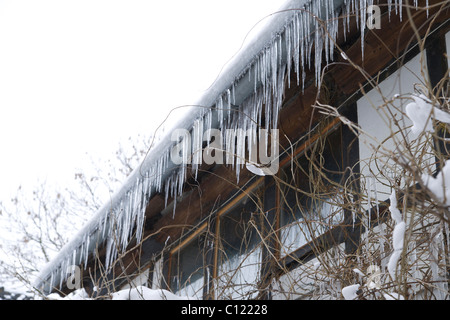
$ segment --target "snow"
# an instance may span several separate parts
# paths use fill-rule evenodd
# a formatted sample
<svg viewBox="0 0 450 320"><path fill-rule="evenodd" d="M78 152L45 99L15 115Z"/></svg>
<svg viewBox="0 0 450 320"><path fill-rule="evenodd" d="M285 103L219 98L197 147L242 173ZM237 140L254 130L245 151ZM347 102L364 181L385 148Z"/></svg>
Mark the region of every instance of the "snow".
<svg viewBox="0 0 450 320"><path fill-rule="evenodd" d="M423 132L434 132L433 123L432 119L446 123L450 123L450 114L432 105L430 100L422 94L418 95L412 95L414 102L410 103L405 107L405 111L407 115L413 123L411 130L413 137L416 138Z"/></svg>
<svg viewBox="0 0 450 320"><path fill-rule="evenodd" d="M404 221L400 221L402 222L396 224L394 228L393 235L393 246L394 250L401 250L403 249L404 237L406 226L405 222Z"/></svg>
<svg viewBox="0 0 450 320"><path fill-rule="evenodd" d="M347 286L342 289L342 295L343 295L345 300L355 300L357 297L357 292L360 286L359 284L355 284L353 285Z"/></svg>
<svg viewBox="0 0 450 320"><path fill-rule="evenodd" d="M447 160L444 165L441 171L437 174L435 178L433 176L426 174L421 175L426 188L433 193L437 200L444 204L448 206L450 205L450 188L449 190L450 182L450 160Z"/></svg>
<svg viewBox="0 0 450 320"><path fill-rule="evenodd" d="M115 292L111 294L111 300L196 300L196 298L185 296L179 296L172 293L166 290L162 289L151 289L147 287L143 286L135 286L137 287L122 290ZM84 288L76 290L64 297L62 297L56 293L51 293L45 297L49 300L92 300L86 292Z"/></svg>
<svg viewBox="0 0 450 320"><path fill-rule="evenodd" d="M150 289L144 286L138 286L138 287L130 289L121 290L112 294L112 300L196 300L195 298L184 296L179 296L172 293L166 290L162 289Z"/></svg>
<svg viewBox="0 0 450 320"><path fill-rule="evenodd" d="M384 298L387 300L404 300L404 299L403 295L393 292L389 293L383 293Z"/></svg>
<svg viewBox="0 0 450 320"><path fill-rule="evenodd" d="M390 202L389 210L391 214L391 216L394 220L397 224L398 223L404 220L402 220L402 216L397 206L397 201L395 189L394 191L393 189L389 198Z"/></svg>
<svg viewBox="0 0 450 320"><path fill-rule="evenodd" d="M406 225L402 218L401 214L397 206L396 193L394 189L390 196L391 203L389 209L391 213L392 218L396 223L393 232L393 248L394 250L389 260L388 265L388 269L389 273L394 281L396 278L396 274L397 264L400 259L403 250L404 238L406 227Z"/></svg>
<svg viewBox="0 0 450 320"><path fill-rule="evenodd" d="M357 268L354 268L353 271L354 272L359 275L363 277L365 276L363 272Z"/></svg>
<svg viewBox="0 0 450 320"><path fill-rule="evenodd" d="M50 300L90 300L90 299L87 293L84 288L80 288L82 289L78 289L72 292L66 296L65 297L61 297L58 293L52 293L46 296L47 299Z"/></svg>

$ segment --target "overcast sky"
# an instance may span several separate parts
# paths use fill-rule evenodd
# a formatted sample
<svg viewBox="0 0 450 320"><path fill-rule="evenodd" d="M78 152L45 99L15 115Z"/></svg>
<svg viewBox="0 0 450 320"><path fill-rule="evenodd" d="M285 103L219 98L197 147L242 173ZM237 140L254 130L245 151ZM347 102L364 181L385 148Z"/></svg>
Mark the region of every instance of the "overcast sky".
<svg viewBox="0 0 450 320"><path fill-rule="evenodd" d="M75 170L88 165L87 156L107 158L112 156L119 143L138 135L149 135L168 113L171 108L194 101L210 86L223 66L239 49L247 34L257 22L280 7L284 0L198 0L192 1L86 0L0 0L0 202L20 185L33 185L39 178L64 185L73 179Z"/></svg>

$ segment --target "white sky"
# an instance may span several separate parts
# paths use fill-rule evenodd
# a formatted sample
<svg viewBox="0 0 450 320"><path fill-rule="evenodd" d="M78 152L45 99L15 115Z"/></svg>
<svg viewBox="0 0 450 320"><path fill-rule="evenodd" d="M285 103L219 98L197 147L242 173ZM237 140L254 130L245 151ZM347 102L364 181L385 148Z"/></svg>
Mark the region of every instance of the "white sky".
<svg viewBox="0 0 450 320"><path fill-rule="evenodd" d="M193 0L189 1L111 0L0 0L0 202L14 192L19 184L26 186L44 178L63 185L73 179L75 170L87 165L86 153L95 157L112 157L118 143L138 134L149 135L173 107L191 102L212 84L222 67L239 49L246 35L259 20L278 9L285 0Z"/></svg>

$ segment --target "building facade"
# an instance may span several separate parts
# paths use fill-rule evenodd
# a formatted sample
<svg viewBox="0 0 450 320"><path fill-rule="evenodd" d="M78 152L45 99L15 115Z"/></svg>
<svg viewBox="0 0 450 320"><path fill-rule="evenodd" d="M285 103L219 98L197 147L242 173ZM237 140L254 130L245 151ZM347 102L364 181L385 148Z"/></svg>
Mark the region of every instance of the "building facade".
<svg viewBox="0 0 450 320"><path fill-rule="evenodd" d="M192 115L180 121L169 136L161 141L117 193L41 273L35 285L43 293L59 292L64 294L83 287L91 297L107 298L110 293L142 286L200 299L449 299L449 215L445 182L447 151L448 74L450 37L448 1L416 1L410 4L389 1L301 0L287 2L252 43L236 56L228 69L193 108Z"/></svg>

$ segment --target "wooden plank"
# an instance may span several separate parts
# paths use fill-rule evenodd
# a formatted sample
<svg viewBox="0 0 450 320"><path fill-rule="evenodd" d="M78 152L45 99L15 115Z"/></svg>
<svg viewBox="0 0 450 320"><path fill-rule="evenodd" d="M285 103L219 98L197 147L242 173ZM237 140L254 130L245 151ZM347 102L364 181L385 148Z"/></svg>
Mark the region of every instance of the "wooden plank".
<svg viewBox="0 0 450 320"><path fill-rule="evenodd" d="M194 239L206 230L208 223L206 222L204 222L200 227L189 235L189 236L176 246L174 247L170 250L170 254L174 254L175 253L187 245Z"/></svg>

